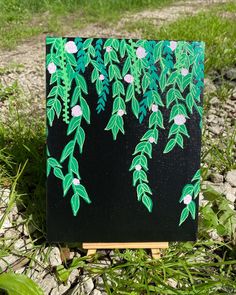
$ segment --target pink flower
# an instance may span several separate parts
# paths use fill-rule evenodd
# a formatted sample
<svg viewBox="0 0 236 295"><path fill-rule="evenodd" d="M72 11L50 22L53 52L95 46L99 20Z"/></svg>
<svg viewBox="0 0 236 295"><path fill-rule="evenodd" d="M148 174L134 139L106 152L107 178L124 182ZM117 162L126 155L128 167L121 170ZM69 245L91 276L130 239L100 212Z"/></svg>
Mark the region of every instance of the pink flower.
<svg viewBox="0 0 236 295"><path fill-rule="evenodd" d="M136 51L136 54L139 59L140 59L144 58L147 54L145 49L142 47L138 47Z"/></svg>
<svg viewBox="0 0 236 295"><path fill-rule="evenodd" d="M124 80L128 83L133 83L134 79L134 78L131 74L127 74L126 76L125 74Z"/></svg>
<svg viewBox="0 0 236 295"><path fill-rule="evenodd" d="M55 64L52 62L50 63L49 63L47 68L49 73L51 74L55 73L57 68Z"/></svg>
<svg viewBox="0 0 236 295"><path fill-rule="evenodd" d="M186 119L184 115L180 114L179 114L175 116L174 119L174 123L177 125L183 125L186 121Z"/></svg>
<svg viewBox="0 0 236 295"><path fill-rule="evenodd" d="M119 117L120 115L122 117L124 114L125 113L124 110L120 109L119 109L117 113Z"/></svg>
<svg viewBox="0 0 236 295"><path fill-rule="evenodd" d="M74 178L73 180L73 184L77 186L78 185L80 184L80 180L78 178Z"/></svg>
<svg viewBox="0 0 236 295"><path fill-rule="evenodd" d="M74 41L68 41L65 45L65 50L69 53L76 53L78 50L76 45Z"/></svg>
<svg viewBox="0 0 236 295"><path fill-rule="evenodd" d="M108 52L108 53L112 51L112 47L111 46L107 46L106 48L106 52Z"/></svg>
<svg viewBox="0 0 236 295"><path fill-rule="evenodd" d="M170 46L169 46L173 52L175 50L177 46L177 42L175 41L170 41Z"/></svg>
<svg viewBox="0 0 236 295"><path fill-rule="evenodd" d="M105 78L103 74L101 74L100 73L99 80L103 81L101 80L105 80L103 79Z"/></svg>
<svg viewBox="0 0 236 295"><path fill-rule="evenodd" d="M82 115L82 111L80 106L78 105L77 105L73 107L71 111L72 116L74 117L78 117Z"/></svg>
<svg viewBox="0 0 236 295"><path fill-rule="evenodd" d="M153 103L151 109L153 112L157 112L158 110L158 105L154 104Z"/></svg>
<svg viewBox="0 0 236 295"><path fill-rule="evenodd" d="M192 196L188 194L188 195L185 196L183 200L184 204L188 205L192 200Z"/></svg>
<svg viewBox="0 0 236 295"><path fill-rule="evenodd" d="M153 137L151 137L148 139L150 143L154 143L155 142L155 138Z"/></svg>
<svg viewBox="0 0 236 295"><path fill-rule="evenodd" d="M189 72L188 69L184 68L180 70L182 71L181 72L182 76L186 76Z"/></svg>
<svg viewBox="0 0 236 295"><path fill-rule="evenodd" d="M135 170L140 171L142 168L140 164L138 164L135 166Z"/></svg>

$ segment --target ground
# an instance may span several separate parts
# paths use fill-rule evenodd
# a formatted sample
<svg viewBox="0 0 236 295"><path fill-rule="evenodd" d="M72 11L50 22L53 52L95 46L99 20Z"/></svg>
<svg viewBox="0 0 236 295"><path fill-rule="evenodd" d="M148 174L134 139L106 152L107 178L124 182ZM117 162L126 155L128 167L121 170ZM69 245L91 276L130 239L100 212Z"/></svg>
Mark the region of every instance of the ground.
<svg viewBox="0 0 236 295"><path fill-rule="evenodd" d="M199 239L197 243L172 243L169 249L164 252L162 260L152 261L148 251L101 251L92 259L85 256L85 252L76 245L59 245L49 246L45 240L45 222L43 208L45 202L42 170L44 166L43 158L45 97L45 73L44 69L45 51L44 46L45 38L50 32L38 34L29 38L17 39L17 46L9 49L4 46L0 51L0 106L1 110L0 129L0 197L0 271L7 272L11 270L19 274L25 274L39 284L45 294L89 294L93 295L108 294L220 294L234 294L236 290L234 278L236 259L235 247L236 239L235 227L236 223L235 205L236 195L236 175L235 152L236 130L235 120L236 114L236 66L235 54L236 34L233 25L236 15L236 5L229 1L212 1L196 0L194 1L168 2L161 8L140 9L121 14L114 23L109 20L94 22L87 20L78 28L68 25L76 19L76 13L68 13L59 20L65 26L63 34L67 36L89 36L140 38L186 38L190 36L203 38L207 46L204 104L204 119L202 157L202 188L200 196ZM29 20L29 25L36 25L44 21L47 11ZM203 21L208 21L207 30Z"/></svg>

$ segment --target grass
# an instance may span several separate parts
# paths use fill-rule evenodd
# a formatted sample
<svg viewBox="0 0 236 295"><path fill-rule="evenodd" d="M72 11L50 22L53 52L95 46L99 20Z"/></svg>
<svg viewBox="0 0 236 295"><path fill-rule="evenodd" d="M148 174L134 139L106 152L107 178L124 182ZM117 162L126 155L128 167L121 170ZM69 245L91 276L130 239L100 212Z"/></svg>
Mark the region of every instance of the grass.
<svg viewBox="0 0 236 295"><path fill-rule="evenodd" d="M0 47L10 49L8 48L13 48L23 40L44 33L51 33L62 34L76 28L77 29L82 27L88 23L94 22L102 24L106 24L117 21L124 13L136 11L149 8L159 8L175 1L173 0L126 0L122 1L118 0L92 0L84 1L70 0L66 1L56 0L41 0L43 1L31 0L28 1L24 0L20 1L16 0L0 0L0 5L1 9L0 14Z"/></svg>
<svg viewBox="0 0 236 295"><path fill-rule="evenodd" d="M223 196L210 187L203 189L202 193L207 204L201 208L198 242L174 243L164 253L163 258L157 261L152 260L146 251L140 249L136 251L129 250L121 251L115 250L111 266L103 267L100 261L109 258L97 254L92 262L85 256L65 260L63 264L54 269L49 268L48 258L50 250L45 239L45 134L44 120L30 108L29 100L16 82L7 86L0 85L0 102L7 102L8 108L0 119L0 186L11 188L11 197L5 214L0 220L0 227L16 201L21 208L22 224L35 229L30 237L33 241L33 248L25 251L14 250L14 241L7 241L0 237L0 259L4 259L8 254L14 254L21 258L26 258L26 272L27 276L39 264L42 268L46 264L49 271L57 277L59 284L65 283L71 271L77 268L88 272L93 278L102 277L107 294L129 294L133 295L164 294L234 294L236 290L235 275L236 253L235 249L236 239L235 232L236 216L231 203ZM46 31L55 24L55 30L62 19L66 16L74 15L74 8L87 14L81 22L94 21L97 17L93 9L94 4L99 14L98 22L105 22L116 21L124 11L132 11L139 10L144 7L146 1L87 1L80 10L82 4L72 1L63 2L59 1L0 1L3 7L0 13L0 21L1 29L0 46L14 46L26 37ZM224 6L217 6L213 10L198 14L193 17L184 18L157 30L152 24L145 22L137 22L128 29L142 29L143 37L158 39L166 38L171 39L202 39L206 41L207 48L206 57L206 72L211 73L215 70L220 71L224 68L235 64L235 30L232 20L222 17L222 11L235 12L235 5L231 3ZM227 130L226 138L211 139L207 136L203 135L203 179L207 179L210 171L217 171L223 173L235 168L235 149L236 129ZM227 100L230 95L232 87L223 86L215 93L222 103ZM145 8L159 6L162 1L154 1L150 0ZM211 231L218 232L220 241L211 240ZM0 68L0 75L5 75L12 69ZM71 245L71 250L78 251L78 245ZM35 20L35 28L30 28L28 24ZM43 19L47 20L49 15L49 23L40 25ZM10 26L4 37L2 33L6 26ZM206 114L210 108L209 103L205 108Z"/></svg>
<svg viewBox="0 0 236 295"><path fill-rule="evenodd" d="M205 69L206 73L216 70L221 72L225 68L235 65L236 61L236 31L235 20L231 18L223 17L221 13L223 11L236 12L236 4L232 2L224 6L220 5L213 8L208 11L199 13L196 15L191 17L187 16L167 25L158 28L151 23L146 21L133 23L127 26L128 31L141 30L143 38L155 39L159 40L163 39L174 40L200 40L206 42L206 48Z"/></svg>

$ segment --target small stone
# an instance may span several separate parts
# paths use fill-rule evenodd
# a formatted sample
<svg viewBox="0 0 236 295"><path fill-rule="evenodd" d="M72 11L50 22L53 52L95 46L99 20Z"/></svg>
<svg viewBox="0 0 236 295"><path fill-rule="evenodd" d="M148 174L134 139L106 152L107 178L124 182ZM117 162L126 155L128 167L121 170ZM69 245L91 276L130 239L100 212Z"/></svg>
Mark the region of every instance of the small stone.
<svg viewBox="0 0 236 295"><path fill-rule="evenodd" d="M216 241L222 241L222 237L220 237L215 229L213 231L212 229L209 233L209 235L211 238L212 239Z"/></svg>
<svg viewBox="0 0 236 295"><path fill-rule="evenodd" d="M77 280L75 279L78 279L80 272L78 269L73 269L69 276L68 281L72 283L73 283Z"/></svg>
<svg viewBox="0 0 236 295"><path fill-rule="evenodd" d="M226 176L226 180L231 186L236 187L236 170L232 170L228 172Z"/></svg>
<svg viewBox="0 0 236 295"><path fill-rule="evenodd" d="M210 175L210 180L214 183L223 183L223 175L222 175L218 173L214 173Z"/></svg>
<svg viewBox="0 0 236 295"><path fill-rule="evenodd" d="M236 196L235 195L231 193L227 193L226 195L226 199L233 203L233 205L236 199Z"/></svg>
<svg viewBox="0 0 236 295"><path fill-rule="evenodd" d="M204 80L204 89L206 93L213 93L217 91L215 90L217 90L215 85L214 84L210 79L206 78Z"/></svg>
<svg viewBox="0 0 236 295"><path fill-rule="evenodd" d="M102 294L98 289L94 289L90 294L91 295L101 295Z"/></svg>
<svg viewBox="0 0 236 295"><path fill-rule="evenodd" d="M68 283L65 285L62 284L57 287L53 289L52 290L50 294L51 295L55 295L64 294L70 287L71 286L70 283Z"/></svg>
<svg viewBox="0 0 236 295"><path fill-rule="evenodd" d="M218 126L210 126L209 129L213 134L219 135L221 132L221 128Z"/></svg>
<svg viewBox="0 0 236 295"><path fill-rule="evenodd" d="M236 68L232 68L228 70L227 70L225 74L225 76L227 79L233 81L231 80L236 80Z"/></svg>
<svg viewBox="0 0 236 295"><path fill-rule="evenodd" d="M235 100L236 98L236 88L233 89L235 90L233 90L231 99Z"/></svg>
<svg viewBox="0 0 236 295"><path fill-rule="evenodd" d="M220 104L220 100L216 97L212 97L214 98L210 99L210 104L213 105L219 105Z"/></svg>
<svg viewBox="0 0 236 295"><path fill-rule="evenodd" d="M172 288L176 288L177 287L177 283L174 279L170 278L168 279L167 280L168 285L172 287Z"/></svg>
<svg viewBox="0 0 236 295"><path fill-rule="evenodd" d="M42 289L44 292L44 294L50 294L51 290L57 287L57 283L53 276L52 276L49 274L48 274L43 278L41 278L38 282L36 279L36 281ZM59 292L58 294L60 294Z"/></svg>
<svg viewBox="0 0 236 295"><path fill-rule="evenodd" d="M83 280L83 285L85 292L85 294L90 294L94 287L94 282L93 284L92 278L85 277Z"/></svg>
<svg viewBox="0 0 236 295"><path fill-rule="evenodd" d="M49 255L49 261L51 266L53 267L58 266L62 264L62 262L59 249L56 247L52 247L52 248Z"/></svg>

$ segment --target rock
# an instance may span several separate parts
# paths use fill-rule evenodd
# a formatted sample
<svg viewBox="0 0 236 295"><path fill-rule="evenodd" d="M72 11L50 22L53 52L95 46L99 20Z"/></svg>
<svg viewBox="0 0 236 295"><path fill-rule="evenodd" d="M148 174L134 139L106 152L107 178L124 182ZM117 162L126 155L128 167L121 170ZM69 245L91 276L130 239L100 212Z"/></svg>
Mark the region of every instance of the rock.
<svg viewBox="0 0 236 295"><path fill-rule="evenodd" d="M209 102L211 105L219 105L220 104L220 100L216 97L215 96L211 98Z"/></svg>
<svg viewBox="0 0 236 295"><path fill-rule="evenodd" d="M213 93L217 91L215 90L217 90L215 85L214 84L209 78L205 78L204 81L204 91L209 94L209 93Z"/></svg>
<svg viewBox="0 0 236 295"><path fill-rule="evenodd" d="M102 294L98 289L94 289L90 294L91 295L102 295Z"/></svg>
<svg viewBox="0 0 236 295"><path fill-rule="evenodd" d="M221 127L219 126L210 126L208 129L213 133L217 135L219 135L221 132Z"/></svg>
<svg viewBox="0 0 236 295"><path fill-rule="evenodd" d="M228 200L234 204L235 200L236 200L236 196L235 195L231 193L227 193L226 196L227 200Z"/></svg>
<svg viewBox="0 0 236 295"><path fill-rule="evenodd" d="M233 89L235 90L233 90L231 99L234 100L236 99L236 88Z"/></svg>
<svg viewBox="0 0 236 295"><path fill-rule="evenodd" d="M231 186L236 187L236 170L232 170L228 172L226 176L226 180Z"/></svg>
<svg viewBox="0 0 236 295"><path fill-rule="evenodd" d="M58 266L62 264L61 256L60 255L60 251L58 247L52 247L49 255L49 261L51 266L54 267Z"/></svg>
<svg viewBox="0 0 236 295"><path fill-rule="evenodd" d="M78 269L73 269L69 276L68 280L70 283L74 283L76 280L77 279L78 279L80 272Z"/></svg>
<svg viewBox="0 0 236 295"><path fill-rule="evenodd" d="M210 175L210 180L214 183L223 183L223 175L222 175L218 173L214 173Z"/></svg>
<svg viewBox="0 0 236 295"><path fill-rule="evenodd" d="M40 286L44 292L44 294L50 294L51 290L57 287L57 283L53 276L52 276L49 274L48 273L45 277L39 280L36 279L36 281Z"/></svg>
<svg viewBox="0 0 236 295"><path fill-rule="evenodd" d="M85 294L90 294L94 287L94 284L91 278L85 277L83 280L83 284L85 292Z"/></svg>
<svg viewBox="0 0 236 295"><path fill-rule="evenodd" d="M167 284L173 288L176 288L177 287L177 283L174 279L170 278L167 279Z"/></svg>
<svg viewBox="0 0 236 295"><path fill-rule="evenodd" d="M104 283L102 277L98 276L95 281L96 289L97 289L101 291L105 290L104 289Z"/></svg>
<svg viewBox="0 0 236 295"><path fill-rule="evenodd" d="M6 231L12 227L12 224L7 215L4 219L3 223L0 229L0 236L5 234Z"/></svg>
<svg viewBox="0 0 236 295"><path fill-rule="evenodd" d="M216 230L214 230L216 229L212 230L209 232L209 236L212 237L210 238L216 241L222 241L223 239L223 238L219 236Z"/></svg>
<svg viewBox="0 0 236 295"><path fill-rule="evenodd" d="M236 68L232 68L228 70L227 70L225 74L225 76L227 79L233 81L231 80L236 80Z"/></svg>
<svg viewBox="0 0 236 295"><path fill-rule="evenodd" d="M67 283L68 284L64 285L62 284L57 287L53 289L52 290L50 294L51 295L57 295L64 294L71 286L71 285Z"/></svg>
<svg viewBox="0 0 236 295"><path fill-rule="evenodd" d="M9 267L16 263L17 260L19 260L19 257L15 256L11 254L10 255L3 257L5 258L0 258L0 270L3 271L4 271Z"/></svg>

